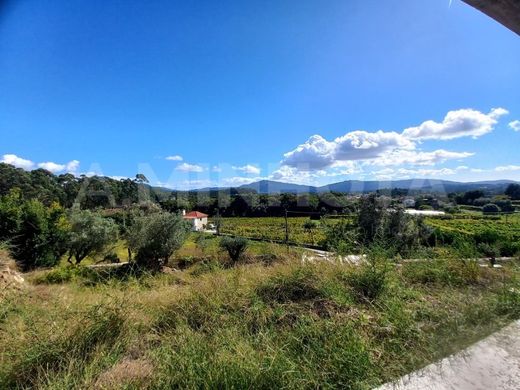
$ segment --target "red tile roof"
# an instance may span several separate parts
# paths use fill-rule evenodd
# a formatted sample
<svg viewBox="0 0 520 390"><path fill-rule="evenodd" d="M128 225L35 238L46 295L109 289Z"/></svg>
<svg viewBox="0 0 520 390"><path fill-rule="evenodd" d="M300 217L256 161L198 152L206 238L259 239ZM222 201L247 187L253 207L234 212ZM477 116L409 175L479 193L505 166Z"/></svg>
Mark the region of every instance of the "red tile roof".
<svg viewBox="0 0 520 390"><path fill-rule="evenodd" d="M193 211L184 215L183 218L187 219L198 218L204 218L208 217L208 215L197 211Z"/></svg>

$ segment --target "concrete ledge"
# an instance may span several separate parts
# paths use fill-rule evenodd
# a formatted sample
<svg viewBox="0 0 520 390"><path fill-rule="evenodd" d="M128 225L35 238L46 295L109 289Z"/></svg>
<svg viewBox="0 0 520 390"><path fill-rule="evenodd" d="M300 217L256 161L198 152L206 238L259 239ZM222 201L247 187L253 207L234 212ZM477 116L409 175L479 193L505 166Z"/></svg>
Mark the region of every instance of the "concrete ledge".
<svg viewBox="0 0 520 390"><path fill-rule="evenodd" d="M401 378L396 382L383 385L377 390L490 390L520 390L520 321L516 321L508 326L480 341L466 349Z"/></svg>

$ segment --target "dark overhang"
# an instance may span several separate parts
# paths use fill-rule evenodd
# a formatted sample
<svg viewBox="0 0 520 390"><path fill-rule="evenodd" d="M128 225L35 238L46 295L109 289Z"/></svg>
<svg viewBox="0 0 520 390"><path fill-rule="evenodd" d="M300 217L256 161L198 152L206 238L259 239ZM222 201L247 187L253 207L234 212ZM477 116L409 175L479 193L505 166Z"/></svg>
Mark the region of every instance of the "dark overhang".
<svg viewBox="0 0 520 390"><path fill-rule="evenodd" d="M505 26L519 35L520 35L520 0L463 0L463 1L481 11Z"/></svg>

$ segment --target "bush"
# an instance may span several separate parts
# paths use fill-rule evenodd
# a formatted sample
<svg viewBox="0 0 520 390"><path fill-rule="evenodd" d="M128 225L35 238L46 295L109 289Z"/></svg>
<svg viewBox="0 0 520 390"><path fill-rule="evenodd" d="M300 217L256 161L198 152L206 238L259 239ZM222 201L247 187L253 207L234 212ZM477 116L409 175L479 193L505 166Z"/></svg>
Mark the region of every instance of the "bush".
<svg viewBox="0 0 520 390"><path fill-rule="evenodd" d="M475 242L478 244L482 243L490 245L495 244L499 241L500 237L500 235L498 231L491 229L486 229L480 232L479 232L474 235Z"/></svg>
<svg viewBox="0 0 520 390"><path fill-rule="evenodd" d="M505 240L500 243L500 254L503 256L512 257L516 256L520 254L520 242L516 242L512 240Z"/></svg>
<svg viewBox="0 0 520 390"><path fill-rule="evenodd" d="M352 225L349 221L342 219L338 224L325 224L325 239L323 243L327 250L331 250L341 255L345 255L353 253L357 247L356 243L357 236L356 227Z"/></svg>
<svg viewBox="0 0 520 390"><path fill-rule="evenodd" d="M227 251L230 258L233 263L237 263L247 248L248 244L248 240L242 237L222 237L219 244L221 248Z"/></svg>
<svg viewBox="0 0 520 390"><path fill-rule="evenodd" d="M496 204L490 203L486 204L482 207L483 214L484 213L496 213L500 212L500 209Z"/></svg>

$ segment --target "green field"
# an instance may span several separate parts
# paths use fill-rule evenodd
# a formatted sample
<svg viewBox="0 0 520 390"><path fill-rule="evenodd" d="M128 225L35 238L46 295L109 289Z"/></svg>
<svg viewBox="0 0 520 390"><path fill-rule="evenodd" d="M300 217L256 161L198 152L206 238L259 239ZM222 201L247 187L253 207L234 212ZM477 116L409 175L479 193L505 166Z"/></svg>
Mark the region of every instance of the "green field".
<svg viewBox="0 0 520 390"><path fill-rule="evenodd" d="M427 222L430 226L439 228L441 231L461 233L462 234L471 236L490 230L496 231L500 236L512 240L520 241L520 216L518 213L513 215L503 215L498 219L493 219L484 217L470 218L439 219L431 218L427 219Z"/></svg>
<svg viewBox="0 0 520 390"><path fill-rule="evenodd" d="M497 231L501 237L513 240L520 240L520 214L502 216L498 219L489 218L478 214L461 213L452 219L427 218L426 223L432 227L436 227L446 232L456 232L471 236L487 230ZM222 218L221 233L259 239L281 241L285 241L285 219L281 217L236 217L232 218ZM311 232L304 230L304 223L310 219L306 217L290 217L288 221L289 241L296 244L319 245L325 238L324 232L325 224L317 220L317 227ZM339 219L328 219L326 223L335 223Z"/></svg>

